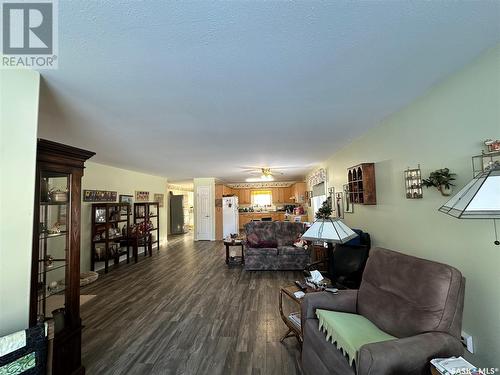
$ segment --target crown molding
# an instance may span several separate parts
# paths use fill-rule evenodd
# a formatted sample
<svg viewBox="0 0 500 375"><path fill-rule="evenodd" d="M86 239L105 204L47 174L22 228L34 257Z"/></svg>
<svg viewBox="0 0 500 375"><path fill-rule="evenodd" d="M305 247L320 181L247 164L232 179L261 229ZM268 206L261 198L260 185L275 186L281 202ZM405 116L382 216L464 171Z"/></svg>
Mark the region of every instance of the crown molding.
<svg viewBox="0 0 500 375"><path fill-rule="evenodd" d="M273 181L271 182L260 182L238 183L229 183L225 185L229 186L229 187L238 189L241 188L269 188L288 187L294 184L296 182L277 181Z"/></svg>

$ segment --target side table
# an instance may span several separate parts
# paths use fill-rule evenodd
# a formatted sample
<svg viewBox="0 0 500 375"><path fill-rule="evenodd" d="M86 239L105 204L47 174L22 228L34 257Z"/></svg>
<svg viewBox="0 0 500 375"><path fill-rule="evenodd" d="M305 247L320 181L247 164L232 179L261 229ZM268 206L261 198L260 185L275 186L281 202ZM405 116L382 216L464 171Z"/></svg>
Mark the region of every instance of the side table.
<svg viewBox="0 0 500 375"><path fill-rule="evenodd" d="M281 287L279 297L279 309L281 317L288 329L286 333L282 337L279 342L283 342L287 338L291 337L295 337L302 348L303 340L303 334L301 324L298 322L301 322L301 318L300 314L301 310L301 305L304 299L295 297L294 293L301 290L300 288L295 285L291 285L289 286ZM287 297L297 304L298 308L298 312L293 313L287 316L285 314L283 308L283 296ZM303 293L309 293L320 292L323 290L319 290L313 289L308 287ZM330 280L325 278L325 282L330 285ZM293 319L289 316L293 315L295 319Z"/></svg>
<svg viewBox="0 0 500 375"><path fill-rule="evenodd" d="M235 265L240 265L244 264L244 246L243 241L239 240L234 240L236 241L224 241L224 243L226 250L226 263L228 266ZM241 249L241 256L230 257L230 247L240 247Z"/></svg>

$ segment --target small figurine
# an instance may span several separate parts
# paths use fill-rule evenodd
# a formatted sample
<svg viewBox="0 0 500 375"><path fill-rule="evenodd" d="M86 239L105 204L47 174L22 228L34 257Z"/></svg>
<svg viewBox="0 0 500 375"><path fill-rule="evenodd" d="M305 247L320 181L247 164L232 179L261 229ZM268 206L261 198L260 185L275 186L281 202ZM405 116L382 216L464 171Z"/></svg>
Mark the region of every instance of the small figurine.
<svg viewBox="0 0 500 375"><path fill-rule="evenodd" d="M488 147L488 152L491 152L500 151L500 140L485 139L484 144Z"/></svg>
<svg viewBox="0 0 500 375"><path fill-rule="evenodd" d="M48 231L49 234L57 234L61 233L61 225L63 225L59 222L55 222L51 228Z"/></svg>
<svg viewBox="0 0 500 375"><path fill-rule="evenodd" d="M54 259L50 254L46 254L48 255L45 258L45 266L48 268L52 267Z"/></svg>

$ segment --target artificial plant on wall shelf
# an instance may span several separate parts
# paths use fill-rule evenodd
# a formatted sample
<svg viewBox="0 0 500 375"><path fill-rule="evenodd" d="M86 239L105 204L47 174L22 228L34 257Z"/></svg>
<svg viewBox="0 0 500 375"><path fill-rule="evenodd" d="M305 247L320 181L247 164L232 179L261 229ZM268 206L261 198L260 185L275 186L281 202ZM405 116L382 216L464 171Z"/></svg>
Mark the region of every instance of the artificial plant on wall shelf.
<svg viewBox="0 0 500 375"><path fill-rule="evenodd" d="M455 186L452 182L456 179L453 177L457 175L454 173L450 173L450 171L447 167L442 169L439 169L431 173L427 179L423 179L422 182L423 186L427 187L436 187L440 193L444 196L449 196L452 191L452 187Z"/></svg>

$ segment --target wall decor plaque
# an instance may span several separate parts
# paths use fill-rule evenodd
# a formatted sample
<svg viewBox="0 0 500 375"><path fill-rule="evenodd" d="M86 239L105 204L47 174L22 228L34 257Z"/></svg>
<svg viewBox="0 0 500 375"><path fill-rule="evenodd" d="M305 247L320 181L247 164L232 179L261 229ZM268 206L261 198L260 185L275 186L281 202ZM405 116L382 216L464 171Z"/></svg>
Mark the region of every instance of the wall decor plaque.
<svg viewBox="0 0 500 375"><path fill-rule="evenodd" d="M94 190L83 190L83 201L86 202L115 202L117 198L117 193L116 191Z"/></svg>
<svg viewBox="0 0 500 375"><path fill-rule="evenodd" d="M164 194L156 193L155 192L154 197L153 201L155 202L157 202L160 204L157 206L162 207L164 206Z"/></svg>

